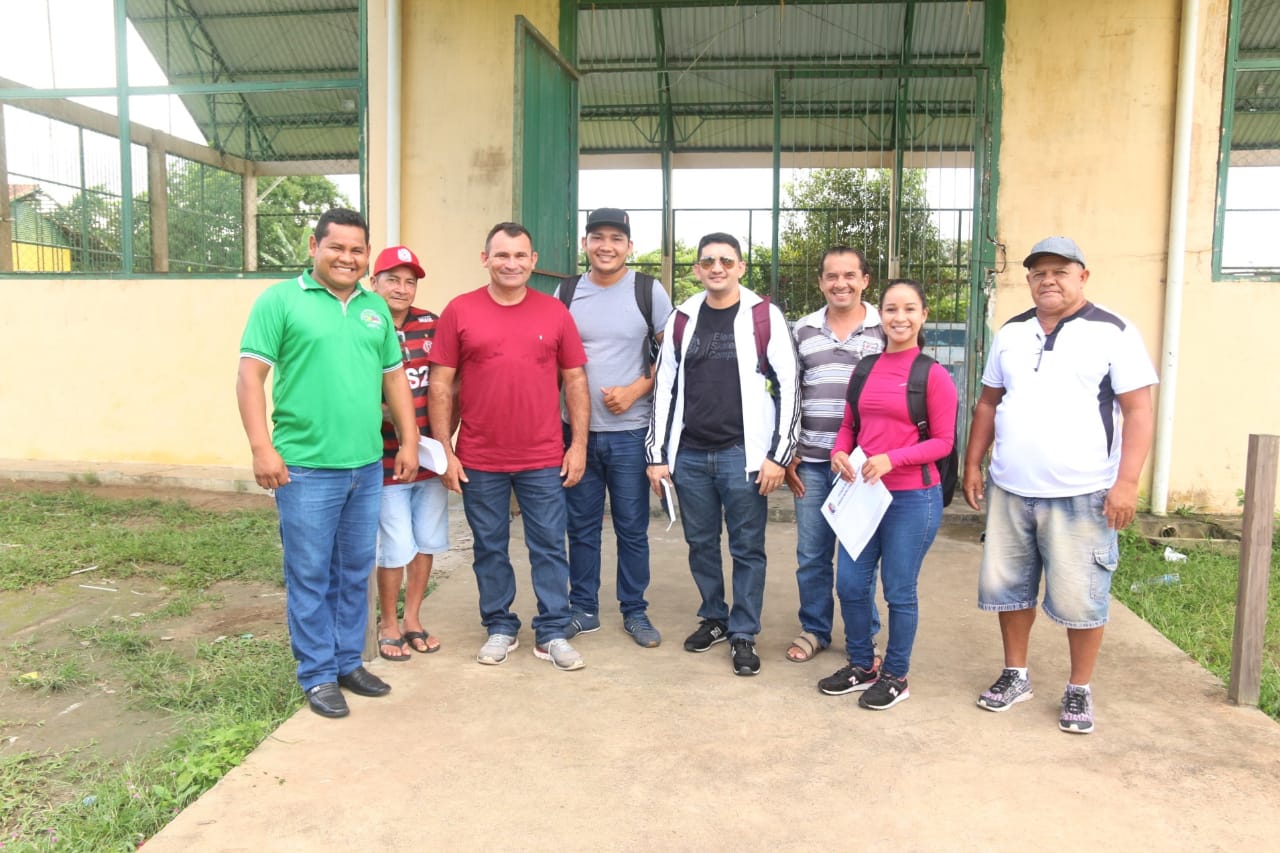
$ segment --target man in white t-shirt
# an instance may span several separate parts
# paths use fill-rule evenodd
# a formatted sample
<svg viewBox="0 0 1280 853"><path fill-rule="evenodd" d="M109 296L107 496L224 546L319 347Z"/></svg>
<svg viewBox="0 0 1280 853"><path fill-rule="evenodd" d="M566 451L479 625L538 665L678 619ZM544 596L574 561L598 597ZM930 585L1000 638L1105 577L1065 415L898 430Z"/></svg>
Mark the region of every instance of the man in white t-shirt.
<svg viewBox="0 0 1280 853"><path fill-rule="evenodd" d="M1010 319L995 335L982 379L983 388L973 416L962 482L967 503L976 510L985 496L988 500L986 537L979 579L979 608L998 612L1004 651L1003 673L976 701L981 708L999 713L1033 696L1027 664L1028 646L1043 574L1045 614L1067 628L1072 671L1063 696L1059 728L1068 733L1091 733L1095 727L1090 682L1108 616L1110 583L1118 561L1117 531L1132 522L1136 510L1139 477L1154 436L1150 387L1159 382L1142 339L1133 323L1086 300L1084 289L1090 275L1081 249L1067 237L1050 237L1037 243L1023 262L1035 307ZM993 443L989 493L985 495L980 462Z"/></svg>

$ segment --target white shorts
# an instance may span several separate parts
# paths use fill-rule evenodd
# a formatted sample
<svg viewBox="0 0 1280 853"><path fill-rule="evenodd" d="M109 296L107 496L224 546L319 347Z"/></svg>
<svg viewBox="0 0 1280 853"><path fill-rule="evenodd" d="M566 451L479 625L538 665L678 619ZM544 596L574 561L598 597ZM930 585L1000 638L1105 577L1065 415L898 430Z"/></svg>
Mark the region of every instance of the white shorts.
<svg viewBox="0 0 1280 853"><path fill-rule="evenodd" d="M448 492L438 476L409 484L384 485L382 489L376 562L379 567L396 568L405 566L419 553L434 555L448 550Z"/></svg>

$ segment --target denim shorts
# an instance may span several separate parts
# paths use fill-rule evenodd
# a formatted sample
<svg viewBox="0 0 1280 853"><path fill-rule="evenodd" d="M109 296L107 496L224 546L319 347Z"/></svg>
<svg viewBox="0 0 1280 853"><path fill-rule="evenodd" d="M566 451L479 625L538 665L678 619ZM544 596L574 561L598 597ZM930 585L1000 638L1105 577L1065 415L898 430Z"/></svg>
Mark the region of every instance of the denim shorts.
<svg viewBox="0 0 1280 853"><path fill-rule="evenodd" d="M1117 533L1108 526L1103 508L1108 489L1078 496L1055 498L1029 498L1013 495L988 482L986 494L988 504L985 543L979 577L978 603L981 610L1000 612L1035 608L1042 574L1045 582L1043 609L1050 619L1069 628L1093 628L1107 624L1110 586L1119 559Z"/></svg>
<svg viewBox="0 0 1280 853"><path fill-rule="evenodd" d="M448 493L439 477L435 477L409 484L384 485L382 490L379 523L379 533L376 562L379 567L396 568L405 566L419 553L434 555L448 550Z"/></svg>

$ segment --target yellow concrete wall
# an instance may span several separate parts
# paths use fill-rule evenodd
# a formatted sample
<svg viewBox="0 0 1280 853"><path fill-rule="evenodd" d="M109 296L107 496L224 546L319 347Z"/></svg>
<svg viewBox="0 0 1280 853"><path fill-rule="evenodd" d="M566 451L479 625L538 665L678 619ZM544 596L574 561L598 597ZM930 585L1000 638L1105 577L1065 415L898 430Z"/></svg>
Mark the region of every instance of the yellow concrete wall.
<svg viewBox="0 0 1280 853"><path fill-rule="evenodd" d="M469 0L465 2L431 2L427 0L402 0L403 38L402 186L401 239L419 254L428 273L416 303L438 311L453 296L486 282L478 260L486 233L493 224L514 217L512 171L515 109L515 17L521 14L553 44L558 43L560 0ZM370 78L371 105L385 102L385 72ZM372 210L379 211L383 203L379 185L371 181ZM376 128L380 107L376 108L370 124ZM372 7L384 5L379 1L370 5L371 25L375 16ZM381 157L381 141L370 152Z"/></svg>
<svg viewBox="0 0 1280 853"><path fill-rule="evenodd" d="M0 280L0 292L8 304L22 308L10 312L0 344L0 458L63 461L136 461L175 464L248 466L250 457L236 411L234 385L240 333L253 300L271 282L262 279L233 281L175 280L94 281L42 279L28 281Z"/></svg>
<svg viewBox="0 0 1280 853"><path fill-rule="evenodd" d="M1089 297L1127 316L1139 326L1158 369L1162 370L1163 324L1180 7L1176 0L1079 0L1073 3L1009 3L1006 20L997 233L1007 248L1007 268L997 279L992 326L1032 305L1020 261L1038 238L1065 233L1079 241L1091 266ZM1273 382L1263 365L1276 366L1275 341L1263 328L1280 310L1280 285L1213 282L1210 268L1228 0L1202 0L1198 34L1198 58L1184 305L1168 508L1183 506L1235 511L1236 490L1243 487L1247 437L1250 432L1280 432L1280 396L1263 389Z"/></svg>

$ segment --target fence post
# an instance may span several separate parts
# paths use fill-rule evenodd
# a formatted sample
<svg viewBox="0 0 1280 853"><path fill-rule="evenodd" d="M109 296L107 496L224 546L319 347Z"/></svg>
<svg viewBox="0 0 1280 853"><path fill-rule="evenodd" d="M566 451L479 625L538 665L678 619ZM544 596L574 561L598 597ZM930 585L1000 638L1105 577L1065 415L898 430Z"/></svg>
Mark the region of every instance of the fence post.
<svg viewBox="0 0 1280 853"><path fill-rule="evenodd" d="M1277 459L1280 454L1280 436L1251 434L1249 438L1239 574L1228 697L1232 702L1242 705L1258 705L1272 548L1277 470Z"/></svg>

